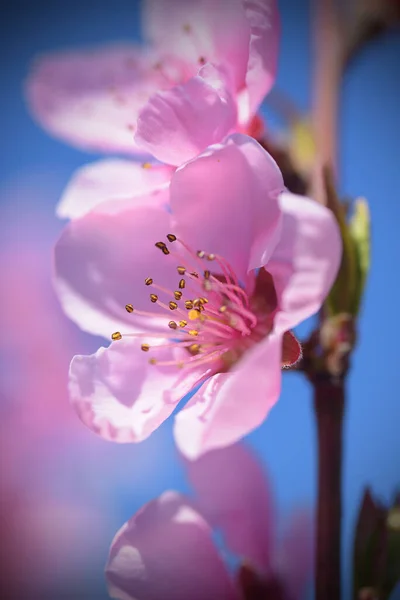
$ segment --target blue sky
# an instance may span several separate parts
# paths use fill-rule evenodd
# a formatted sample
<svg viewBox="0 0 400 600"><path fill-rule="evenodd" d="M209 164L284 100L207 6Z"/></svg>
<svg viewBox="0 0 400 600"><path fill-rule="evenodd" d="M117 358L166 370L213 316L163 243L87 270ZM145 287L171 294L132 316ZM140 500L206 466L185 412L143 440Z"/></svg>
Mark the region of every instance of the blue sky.
<svg viewBox="0 0 400 600"><path fill-rule="evenodd" d="M400 420L397 310L398 306L400 242L399 179L400 121L398 112L400 89L397 58L400 54L400 36L393 33L366 49L345 77L341 102L340 135L340 189L343 194L367 196L371 210L373 243L372 266L359 325L359 340L348 381L348 402L345 425L344 472L344 558L347 586L350 544L355 514L364 486L369 485L382 500L387 502L400 482ZM11 205L4 207L15 217L19 210L33 210L41 213L46 222L49 249L62 225L52 215L57 198L74 169L95 158L48 137L30 118L23 100L23 81L32 58L39 52L122 39L139 39L138 3L130 0L35 3L34 10L20 0L9 4L0 39L2 56L6 58L3 68L0 107L2 118L2 158L0 166L0 189L32 173L42 181L51 176L53 193L44 195L42 201L34 207ZM316 491L316 450L310 385L298 374L285 374L281 398L268 419L248 440L265 463L271 475L282 517L299 504L313 505ZM108 510L112 511L114 529L110 534L144 502L168 488L188 491L184 472L177 458L171 439L171 425L169 421L153 437L138 448L109 445L110 459L101 476L113 489L107 491ZM311 59L309 16L306 2L281 0L282 40L277 86L290 95L302 111L310 105ZM153 455L154 473L135 482L133 464L147 452ZM99 590L102 585L100 572L108 549L105 545L98 556ZM99 341L82 336L83 351L94 349ZM72 476L66 485L73 486L78 484ZM1 246L8 224L3 223ZM88 473L88 479L101 475ZM155 455L161 448L159 460Z"/></svg>

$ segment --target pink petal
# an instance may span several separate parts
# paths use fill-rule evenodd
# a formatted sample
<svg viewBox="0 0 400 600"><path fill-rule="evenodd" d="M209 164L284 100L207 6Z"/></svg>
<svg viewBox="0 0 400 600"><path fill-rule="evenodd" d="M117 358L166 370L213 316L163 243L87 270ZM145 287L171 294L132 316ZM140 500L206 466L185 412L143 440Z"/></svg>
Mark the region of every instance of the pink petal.
<svg viewBox="0 0 400 600"><path fill-rule="evenodd" d="M140 112L135 140L138 145L156 157L160 161L177 166L196 156L208 146L223 139L236 124L236 108L229 94L220 95L221 83L216 87L215 81L207 81L199 75L190 79L184 84L165 91L160 92L151 97L144 109Z"/></svg>
<svg viewBox="0 0 400 600"><path fill-rule="evenodd" d="M196 461L190 461L187 466L189 478L198 498L198 505L202 513L213 527L222 529L225 543L231 552L245 559L258 569L265 572L271 565L271 554L274 535L274 520L273 499L266 473L250 449L240 443L229 447L210 452Z"/></svg>
<svg viewBox="0 0 400 600"><path fill-rule="evenodd" d="M199 0L195 1L181 0L147 0L144 4L144 27L148 37L160 50L170 52L186 61L192 68L207 61L220 65L228 71L236 90L240 90L244 86L249 53L250 29L241 0Z"/></svg>
<svg viewBox="0 0 400 600"><path fill-rule="evenodd" d="M57 215L62 218L79 218L103 202L111 200L130 199L155 192L168 186L173 170L166 166L141 163L119 159L105 159L83 166L75 172L63 194L57 208ZM154 194L154 201L158 202L161 196Z"/></svg>
<svg viewBox="0 0 400 600"><path fill-rule="evenodd" d="M240 115L240 123L246 123L254 115L275 81L278 58L278 51L280 32L280 25L279 14L276 0L243 0L244 9L251 28L250 51L246 77L246 87L239 102L241 106Z"/></svg>
<svg viewBox="0 0 400 600"><path fill-rule="evenodd" d="M305 597L309 583L310 585L313 572L314 558L314 531L312 514L308 511L298 511L291 516L286 526L280 549L279 572L285 585L285 589L289 597L295 600L300 600Z"/></svg>
<svg viewBox="0 0 400 600"><path fill-rule="evenodd" d="M171 256L165 256L153 245L164 238L170 230L170 216L159 206L149 204L149 197L142 197L133 203L124 201L104 203L83 217L70 222L64 229L55 249L55 287L63 308L67 314L82 330L109 338L113 331L131 332L157 328L168 330L168 311L164 311L150 301L151 289L144 284L146 277L152 277L159 284L170 288L178 283L179 277L176 271L176 263ZM164 319L149 318L127 313L124 307L130 303L137 309L165 315ZM159 193L167 204L168 189ZM168 296L161 294L162 299L172 300Z"/></svg>
<svg viewBox="0 0 400 600"><path fill-rule="evenodd" d="M316 312L320 308L334 281L341 261L341 239L337 223L331 211L314 201L294 194L284 193L279 200L283 214L283 223L281 239L266 267L273 277L279 301L279 311L275 321L275 330L284 331L292 328Z"/></svg>
<svg viewBox="0 0 400 600"><path fill-rule="evenodd" d="M262 423L279 397L281 382L281 367L282 337L278 335L271 335L247 352L231 371L213 377L201 387L175 419L174 435L179 449L187 458L194 460L210 450L227 446L237 441L252 431Z"/></svg>
<svg viewBox="0 0 400 600"><path fill-rule="evenodd" d="M183 373L176 368L159 367L149 364L149 353L141 351L141 343L146 341L153 342L144 338L123 339L112 343L107 349L102 347L95 354L88 356L75 356L70 367L70 379L69 388L71 401L77 413L85 425L105 439L116 442L139 442L145 439L167 419L176 407L176 403L196 385L204 372L194 368ZM174 359L171 349L158 349L157 358L161 355L164 361Z"/></svg>
<svg viewBox="0 0 400 600"><path fill-rule="evenodd" d="M158 67L158 58L145 53L137 47L129 45L111 45L91 49L50 55L39 59L33 68L27 83L27 98L33 114L41 125L53 135L79 147L99 151L110 151L134 153L140 152L136 146L133 138L138 113L152 94L161 89L169 88L176 83L168 81ZM175 81L182 80L178 70Z"/></svg>
<svg viewBox="0 0 400 600"><path fill-rule="evenodd" d="M176 171L171 179L171 205L175 221L175 228L181 238L196 250L201 249L207 252L221 255L233 266L240 279L244 281L248 271L266 263L278 240L280 229L280 211L277 198L283 187L282 176L275 162L265 150L252 138L241 134L230 135L223 143L209 148L202 154Z"/></svg>
<svg viewBox="0 0 400 600"><path fill-rule="evenodd" d="M165 492L159 498L148 503L125 524L117 534L112 543L106 569L106 574L110 596L122 600L232 600L237 598L227 571L212 541L212 532L208 524L191 506L185 498L174 492Z"/></svg>

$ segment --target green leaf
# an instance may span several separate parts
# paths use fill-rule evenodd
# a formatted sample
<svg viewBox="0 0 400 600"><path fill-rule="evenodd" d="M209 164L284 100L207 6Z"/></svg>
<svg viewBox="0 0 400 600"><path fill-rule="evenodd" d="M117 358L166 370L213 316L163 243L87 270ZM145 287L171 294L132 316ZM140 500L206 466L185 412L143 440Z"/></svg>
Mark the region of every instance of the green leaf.
<svg viewBox="0 0 400 600"><path fill-rule="evenodd" d="M359 311L366 280L370 266L370 247L371 243L370 226L370 217L369 208L367 202L363 197L355 199L354 212L349 224L349 232L353 240L355 250L355 254L357 266L357 276L356 278L357 284L351 312L356 315Z"/></svg>
<svg viewBox="0 0 400 600"><path fill-rule="evenodd" d="M356 250L353 238L350 232L346 217L346 210L345 205L340 202L335 189L331 172L327 167L324 171L324 181L327 203L327 207L331 209L337 220L342 238L343 250L341 263L336 280L326 300L325 305L329 317L342 313L352 314L352 308L358 284L357 279L358 272Z"/></svg>

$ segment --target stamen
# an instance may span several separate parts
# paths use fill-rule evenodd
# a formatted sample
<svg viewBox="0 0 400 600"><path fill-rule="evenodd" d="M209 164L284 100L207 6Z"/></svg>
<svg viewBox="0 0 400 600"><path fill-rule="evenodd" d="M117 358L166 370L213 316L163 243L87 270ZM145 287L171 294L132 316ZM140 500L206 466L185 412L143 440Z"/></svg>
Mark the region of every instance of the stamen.
<svg viewBox="0 0 400 600"><path fill-rule="evenodd" d="M186 280L182 279L179 282L179 287L180 289L184 289L185 287L186 282L184 281Z"/></svg>
<svg viewBox="0 0 400 600"><path fill-rule="evenodd" d="M122 336L120 332L114 332L111 337L112 340L115 341L122 339Z"/></svg>
<svg viewBox="0 0 400 600"><path fill-rule="evenodd" d="M164 242L161 241L154 244L158 248L166 255L170 254L170 252L168 248Z"/></svg>
<svg viewBox="0 0 400 600"><path fill-rule="evenodd" d="M174 296L176 300L180 300L182 297L182 292L180 291L174 291Z"/></svg>
<svg viewBox="0 0 400 600"><path fill-rule="evenodd" d="M167 234L167 236L166 236L170 243L171 241L171 243L177 240L177 237L173 234Z"/></svg>
<svg viewBox="0 0 400 600"><path fill-rule="evenodd" d="M150 294L150 299L152 303L156 303L158 300L158 296L155 294Z"/></svg>
<svg viewBox="0 0 400 600"><path fill-rule="evenodd" d="M134 310L134 308L132 304L127 304L125 307L125 308L128 313L132 313Z"/></svg>
<svg viewBox="0 0 400 600"><path fill-rule="evenodd" d="M188 350L193 356L198 354L200 352L200 348L201 348L200 344L194 343L189 346Z"/></svg>
<svg viewBox="0 0 400 600"><path fill-rule="evenodd" d="M141 349L142 351L147 352L150 350L150 345L145 343L141 345Z"/></svg>
<svg viewBox="0 0 400 600"><path fill-rule="evenodd" d="M189 310L193 309L194 305L192 300L186 300L185 303L185 308Z"/></svg>
<svg viewBox="0 0 400 600"><path fill-rule="evenodd" d="M181 320L179 321L179 325L182 329L183 328L187 326L187 321L185 320Z"/></svg>
<svg viewBox="0 0 400 600"><path fill-rule="evenodd" d="M178 309L178 304L176 302L172 301L171 302L170 300L169 305L170 310L174 310Z"/></svg>
<svg viewBox="0 0 400 600"><path fill-rule="evenodd" d="M198 309L191 309L188 314L189 320L195 320L200 319L201 315L202 316Z"/></svg>
<svg viewBox="0 0 400 600"><path fill-rule="evenodd" d="M180 275L184 275L186 272L186 268L182 266L179 266L178 265L177 270Z"/></svg>
<svg viewBox="0 0 400 600"><path fill-rule="evenodd" d="M145 280L145 285L148 286L153 284L153 279L149 277L148 276Z"/></svg>
<svg viewBox="0 0 400 600"><path fill-rule="evenodd" d="M176 330L178 326L176 322L174 321L170 321L168 324L168 326L172 329Z"/></svg>

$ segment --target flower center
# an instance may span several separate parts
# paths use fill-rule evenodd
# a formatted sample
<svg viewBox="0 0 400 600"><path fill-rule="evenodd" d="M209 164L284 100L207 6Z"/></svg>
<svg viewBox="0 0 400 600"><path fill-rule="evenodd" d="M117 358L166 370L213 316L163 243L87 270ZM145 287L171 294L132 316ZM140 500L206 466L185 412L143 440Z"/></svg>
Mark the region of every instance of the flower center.
<svg viewBox="0 0 400 600"><path fill-rule="evenodd" d="M231 265L222 257L216 254L208 254L202 250L195 252L183 241L172 234L167 234L168 244L161 241L154 244L165 255L170 255L178 261L176 266L177 278L175 289L169 289L160 285L150 276L145 279L144 284L150 288L149 302L158 306L163 314L138 310L131 304L126 305L126 312L148 317L167 317L165 331L158 333L144 334L114 332L111 337L114 341L126 337L138 337L143 339L141 350L150 353L149 363L160 366L195 367L203 364L211 369L214 373L225 371L237 362L244 352L271 332L273 321L273 311L265 311L265 302L261 307L257 296L250 296L241 284ZM181 350L179 357L167 361L158 359L159 350L166 348ZM217 266L213 271L212 265Z"/></svg>

